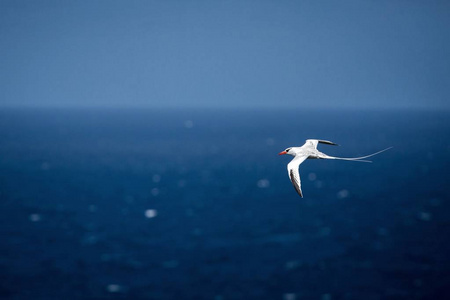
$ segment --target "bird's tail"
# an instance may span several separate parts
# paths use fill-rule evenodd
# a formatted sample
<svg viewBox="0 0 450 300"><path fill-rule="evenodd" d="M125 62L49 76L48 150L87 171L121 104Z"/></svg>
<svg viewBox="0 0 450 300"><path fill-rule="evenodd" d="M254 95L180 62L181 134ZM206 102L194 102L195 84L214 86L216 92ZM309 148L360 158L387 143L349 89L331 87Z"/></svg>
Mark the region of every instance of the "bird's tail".
<svg viewBox="0 0 450 300"><path fill-rule="evenodd" d="M360 157L348 158L336 157L325 155L327 156L323 158L330 159L334 159L351 161L366 162L373 162L369 160L365 160L365 159L373 156L393 148L394 147L389 147L387 148L372 154Z"/></svg>

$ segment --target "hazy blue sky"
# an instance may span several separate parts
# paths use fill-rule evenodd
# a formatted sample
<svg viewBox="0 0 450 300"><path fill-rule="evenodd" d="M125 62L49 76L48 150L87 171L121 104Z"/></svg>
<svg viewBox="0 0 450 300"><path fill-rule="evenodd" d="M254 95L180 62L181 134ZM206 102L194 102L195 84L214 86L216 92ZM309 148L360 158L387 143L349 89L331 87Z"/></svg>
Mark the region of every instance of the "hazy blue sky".
<svg viewBox="0 0 450 300"><path fill-rule="evenodd" d="M211 1L111 1L44 1L0 0L0 105L37 106L189 106L322 107L348 106L353 107L450 107L450 1L299 1Z"/></svg>

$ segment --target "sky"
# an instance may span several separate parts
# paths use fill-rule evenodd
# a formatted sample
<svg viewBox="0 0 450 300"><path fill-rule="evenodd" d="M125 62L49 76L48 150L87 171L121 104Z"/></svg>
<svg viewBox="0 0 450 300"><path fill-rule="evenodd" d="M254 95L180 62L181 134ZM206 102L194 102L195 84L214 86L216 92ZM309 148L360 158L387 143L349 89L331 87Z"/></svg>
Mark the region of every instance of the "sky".
<svg viewBox="0 0 450 300"><path fill-rule="evenodd" d="M88 1L40 0L0 0L0 107L178 107L331 108L411 108L450 109L450 1L367 1L274 0L242 1L178 1L96 0Z"/></svg>

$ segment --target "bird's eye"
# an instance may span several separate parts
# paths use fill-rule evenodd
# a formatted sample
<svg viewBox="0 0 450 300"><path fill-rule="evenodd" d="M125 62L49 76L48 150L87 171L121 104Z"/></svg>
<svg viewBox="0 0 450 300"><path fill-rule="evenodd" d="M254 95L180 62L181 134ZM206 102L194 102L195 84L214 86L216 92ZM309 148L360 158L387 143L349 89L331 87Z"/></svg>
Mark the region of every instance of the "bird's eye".
<svg viewBox="0 0 450 300"><path fill-rule="evenodd" d="M284 151L289 152L290 149L287 149Z"/></svg>

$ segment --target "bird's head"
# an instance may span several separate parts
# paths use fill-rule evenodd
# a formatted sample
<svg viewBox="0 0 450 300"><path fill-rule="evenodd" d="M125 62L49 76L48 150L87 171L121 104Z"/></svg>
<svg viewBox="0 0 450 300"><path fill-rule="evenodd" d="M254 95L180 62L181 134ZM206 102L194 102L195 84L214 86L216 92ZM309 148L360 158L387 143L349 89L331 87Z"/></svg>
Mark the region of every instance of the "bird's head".
<svg viewBox="0 0 450 300"><path fill-rule="evenodd" d="M279 155L289 154L290 155L295 156L295 152L291 150L293 149L291 147L286 149L285 150L279 153Z"/></svg>

